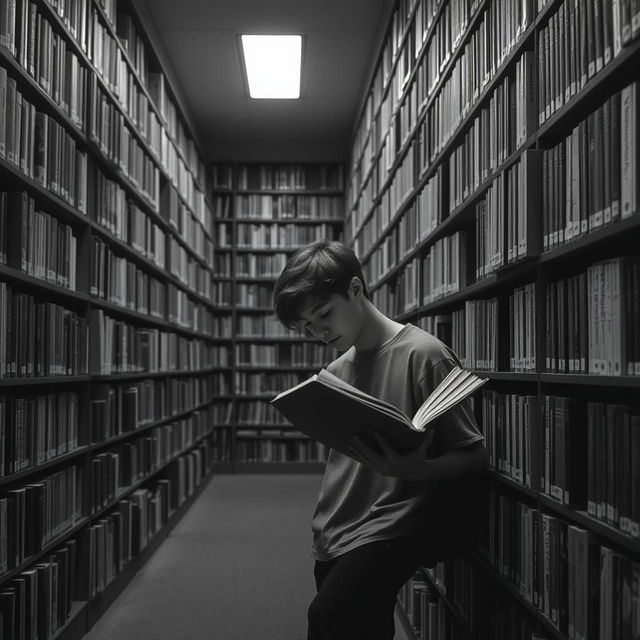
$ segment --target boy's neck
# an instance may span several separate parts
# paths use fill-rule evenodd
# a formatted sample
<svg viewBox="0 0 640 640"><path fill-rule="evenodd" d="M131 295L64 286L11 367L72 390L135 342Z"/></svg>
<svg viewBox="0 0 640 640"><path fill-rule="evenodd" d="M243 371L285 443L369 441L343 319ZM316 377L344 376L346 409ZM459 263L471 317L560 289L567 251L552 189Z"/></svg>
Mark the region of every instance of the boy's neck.
<svg viewBox="0 0 640 640"><path fill-rule="evenodd" d="M384 314L372 303L366 299L361 302L364 306L364 315L361 333L354 344L355 350L364 352L374 350L395 336L403 327L405 326L389 318Z"/></svg>

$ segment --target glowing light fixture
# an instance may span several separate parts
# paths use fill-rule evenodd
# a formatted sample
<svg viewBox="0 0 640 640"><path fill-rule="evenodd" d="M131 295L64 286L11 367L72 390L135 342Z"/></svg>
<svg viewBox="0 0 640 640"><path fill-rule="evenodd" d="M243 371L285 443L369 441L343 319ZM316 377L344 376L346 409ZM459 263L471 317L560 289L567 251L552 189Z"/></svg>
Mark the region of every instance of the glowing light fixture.
<svg viewBox="0 0 640 640"><path fill-rule="evenodd" d="M301 55L302 37L298 35L242 35L241 39L250 96L256 99L298 99L300 95Z"/></svg>

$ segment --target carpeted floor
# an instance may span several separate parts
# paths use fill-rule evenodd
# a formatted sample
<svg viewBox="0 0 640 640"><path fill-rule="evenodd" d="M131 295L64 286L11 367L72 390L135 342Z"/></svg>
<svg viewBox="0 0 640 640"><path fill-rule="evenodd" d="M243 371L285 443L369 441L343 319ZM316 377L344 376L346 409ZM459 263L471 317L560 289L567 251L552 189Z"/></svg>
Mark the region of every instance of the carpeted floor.
<svg viewBox="0 0 640 640"><path fill-rule="evenodd" d="M315 592L313 580L313 562L310 556L310 522L321 479L320 475L223 475L215 477L169 536L83 640L303 640L306 636L306 610ZM396 638L404 638L398 623Z"/></svg>

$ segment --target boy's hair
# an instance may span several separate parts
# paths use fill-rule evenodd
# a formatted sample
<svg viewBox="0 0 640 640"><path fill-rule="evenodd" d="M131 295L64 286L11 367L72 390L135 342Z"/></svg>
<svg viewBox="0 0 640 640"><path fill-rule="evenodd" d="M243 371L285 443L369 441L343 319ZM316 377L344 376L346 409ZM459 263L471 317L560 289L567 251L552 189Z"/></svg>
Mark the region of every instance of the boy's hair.
<svg viewBox="0 0 640 640"><path fill-rule="evenodd" d="M309 297L313 298L324 299L337 292L347 299L349 286L354 275L362 281L364 296L369 298L360 263L354 252L342 243L335 241L321 240L302 247L291 256L276 282L273 295L273 305L277 317L284 326L294 328L299 320L299 314Z"/></svg>

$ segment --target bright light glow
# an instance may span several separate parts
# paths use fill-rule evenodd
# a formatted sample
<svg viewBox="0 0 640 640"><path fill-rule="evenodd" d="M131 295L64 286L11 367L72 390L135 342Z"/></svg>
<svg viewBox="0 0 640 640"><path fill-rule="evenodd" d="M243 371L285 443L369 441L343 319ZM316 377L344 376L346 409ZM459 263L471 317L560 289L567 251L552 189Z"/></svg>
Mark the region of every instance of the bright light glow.
<svg viewBox="0 0 640 640"><path fill-rule="evenodd" d="M298 99L300 95L301 53L301 45L302 37L298 35L241 35L243 50L250 95L252 98L271 99Z"/></svg>

